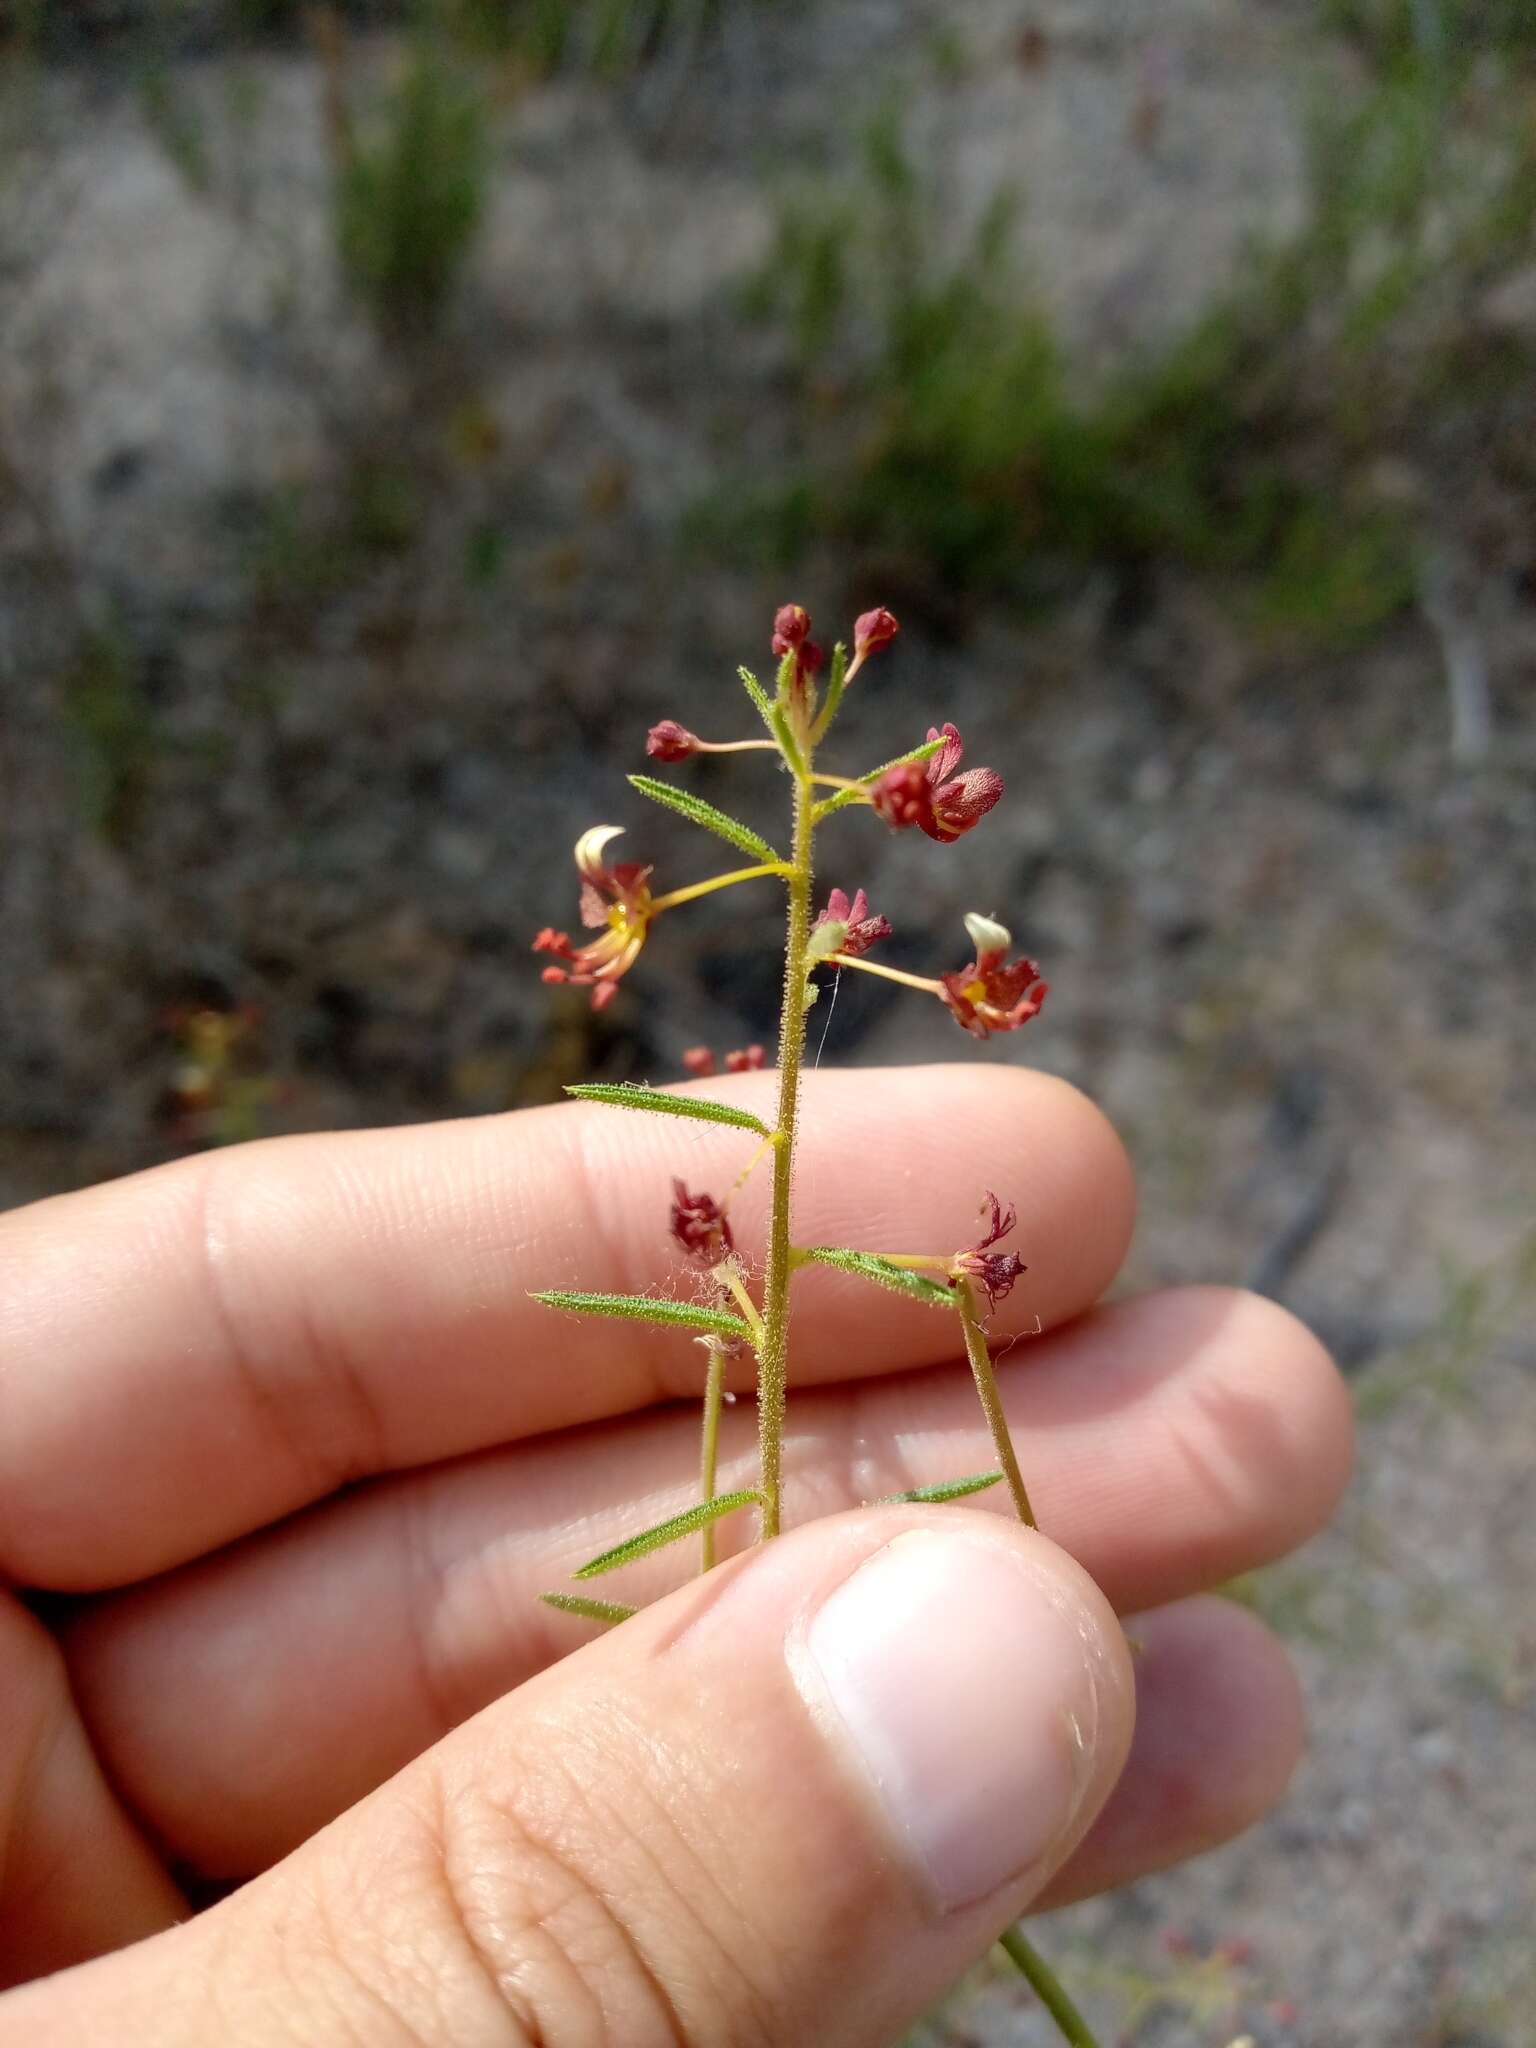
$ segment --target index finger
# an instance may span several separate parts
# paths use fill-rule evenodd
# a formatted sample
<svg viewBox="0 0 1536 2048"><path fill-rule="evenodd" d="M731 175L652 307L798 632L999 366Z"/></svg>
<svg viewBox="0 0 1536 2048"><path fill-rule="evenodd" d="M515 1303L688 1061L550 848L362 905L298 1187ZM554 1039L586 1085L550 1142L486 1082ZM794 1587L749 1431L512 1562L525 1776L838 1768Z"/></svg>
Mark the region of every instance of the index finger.
<svg viewBox="0 0 1536 2048"><path fill-rule="evenodd" d="M528 1298L532 1287L647 1292L678 1274L666 1229L672 1175L721 1196L752 1153L749 1132L575 1104L413 1129L276 1140L192 1160L0 1217L0 1569L23 1583L74 1590L124 1583L196 1556L353 1481L679 1397L702 1387L703 1357L685 1333L558 1315ZM971 1240L984 1189L1019 1203L1016 1243L1030 1269L997 1317L1003 1331L1048 1327L1088 1308L1116 1272L1128 1238L1134 1201L1125 1154L1100 1112L1064 1083L1016 1069L941 1066L807 1076L795 1215L797 1239L900 1251L951 1250ZM956 1348L952 1319L839 1273L805 1274L790 1363L795 1381L812 1383L936 1363ZM731 1207L738 1244L750 1259L762 1242L768 1193L765 1172L750 1179ZM710 1082L710 1090L771 1116L773 1074Z"/></svg>

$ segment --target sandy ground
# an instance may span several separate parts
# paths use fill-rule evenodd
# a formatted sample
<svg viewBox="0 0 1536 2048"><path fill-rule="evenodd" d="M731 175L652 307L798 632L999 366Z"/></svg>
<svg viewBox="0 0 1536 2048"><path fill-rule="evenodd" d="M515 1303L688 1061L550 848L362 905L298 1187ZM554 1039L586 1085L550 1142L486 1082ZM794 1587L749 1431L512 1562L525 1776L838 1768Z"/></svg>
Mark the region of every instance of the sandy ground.
<svg viewBox="0 0 1536 2048"><path fill-rule="evenodd" d="M1042 6L1049 65L1019 64L1020 10L978 1L941 10L862 2L818 11L769 121L760 114L763 39L735 9L703 77L653 74L617 98L566 83L524 99L509 128L464 357L463 427L489 423L485 464L456 469L416 548L333 590L255 598L276 494L324 495L341 451L412 412L365 332L339 315L323 222L324 157L314 70L298 57L187 66L219 168L212 193L187 188L126 84L99 71L44 79L25 134L28 207L8 220L0 600L6 855L0 876L0 1199L16 1202L168 1155L166 1005L214 992L262 1006L259 1062L286 1087L271 1128L406 1120L541 1099L578 1070L675 1074L685 1044L766 1036L774 1007L771 924L703 917L663 943L598 1028L540 988L523 951L534 926L568 914L567 843L593 815L637 820L620 781L651 718L711 719L778 586L680 560L674 522L771 405L783 365L734 319L731 281L769 245L763 155L849 106L873 67L908 80L913 112L972 214L999 176L1023 187L1022 247L1044 294L1088 359L1165 333L1223 278L1245 235L1295 218L1303 105L1320 61L1293 8ZM1535 610L1507 578L1483 593L1498 740L1482 768L1451 768L1440 643L1413 618L1347 659L1254 640L1215 590L1168 577L1130 613L1091 578L1047 621L982 617L961 646L915 625L848 730L871 759L946 716L1021 795L956 854L849 835L850 882L901 908L897 960L929 960L981 892L1048 966L1054 995L1029 1041L986 1050L1060 1071L1105 1104L1130 1140L1144 1190L1133 1280L1247 1279L1308 1315L1353 1372L1363 1416L1360 1477L1335 1530L1243 1590L1293 1642L1312 1705L1312 1750L1287 1807L1247 1841L1045 1929L1111 2039L1322 2048L1520 2048L1532 2035L1536 1724L1530 1475L1536 1452L1536 1062L1529 1031L1536 904ZM137 650L146 733L129 828L116 842L90 826L66 674L81 628L107 616ZM862 1063L958 1053L946 1018L843 989L825 1057ZM934 2022L933 2039L996 2048L1050 2038L1013 1984L983 1980ZM506 536L500 581L466 597L460 544L477 519ZM819 563L802 594L831 608L851 594ZM1133 140L1149 94L1163 106L1155 149ZM967 56L958 76L932 53L941 28ZM647 820L659 859L697 858Z"/></svg>

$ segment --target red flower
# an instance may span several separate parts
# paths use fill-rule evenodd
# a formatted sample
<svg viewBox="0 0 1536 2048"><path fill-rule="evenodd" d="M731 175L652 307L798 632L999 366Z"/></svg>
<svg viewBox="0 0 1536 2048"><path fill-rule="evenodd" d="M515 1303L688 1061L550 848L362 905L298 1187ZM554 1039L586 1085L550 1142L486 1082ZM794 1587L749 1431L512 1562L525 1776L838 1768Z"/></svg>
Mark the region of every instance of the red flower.
<svg viewBox="0 0 1536 2048"><path fill-rule="evenodd" d="M836 951L851 957L859 957L878 941L891 935L893 928L886 917L870 913L865 891L860 887L851 903L843 889L835 888L830 892L827 904L815 921L816 928L832 924L843 925L845 934Z"/></svg>
<svg viewBox="0 0 1536 2048"><path fill-rule="evenodd" d="M648 731L645 751L650 758L666 762L675 762L688 758L699 750L701 744L697 736L675 720L668 719L659 722Z"/></svg>
<svg viewBox="0 0 1536 2048"><path fill-rule="evenodd" d="M1034 961L1026 957L1010 962L1005 958L1012 942L1009 932L995 921L971 914L964 920L977 950L975 962L959 972L940 977L940 994L959 1024L971 1034L983 1038L998 1032L1016 1030L1038 1014L1048 990Z"/></svg>
<svg viewBox="0 0 1536 2048"><path fill-rule="evenodd" d="M861 660L871 652L887 644L896 637L900 626L893 614L882 606L860 615L856 620L854 630L855 659Z"/></svg>
<svg viewBox="0 0 1536 2048"><path fill-rule="evenodd" d="M952 1271L978 1281L987 1296L989 1307L993 1309L1005 1298L1026 1268L1018 1252L998 1253L991 1248L1014 1229L1017 1219L1016 1205L1010 1203L1005 1211L997 1195L989 1191L986 1197L990 1210L988 1231L974 1245L957 1254Z"/></svg>
<svg viewBox="0 0 1536 2048"><path fill-rule="evenodd" d="M949 843L971 829L996 804L1003 792L1002 778L987 767L954 774L964 752L960 736L952 722L941 730L930 727L927 740L945 742L926 762L910 762L887 772L870 792L874 809L895 829L916 826L936 842Z"/></svg>
<svg viewBox="0 0 1536 2048"><path fill-rule="evenodd" d="M533 951L552 953L564 964L547 966L542 972L545 982L592 986L592 1008L601 1009L615 995L617 981L635 961L643 945L650 917L651 892L647 884L652 868L632 863L605 864L602 850L624 828L603 825L589 829L576 843L575 858L581 880L580 913L583 925L602 935L577 949L566 933L546 926L533 941Z"/></svg>
<svg viewBox="0 0 1536 2048"><path fill-rule="evenodd" d="M708 1193L691 1194L682 1179L674 1178L670 1220L671 1235L686 1257L700 1265L711 1268L731 1253L734 1244L729 1223L720 1205Z"/></svg>
<svg viewBox="0 0 1536 2048"><path fill-rule="evenodd" d="M765 1048L760 1044L753 1044L744 1048L727 1052L725 1062L727 1071L734 1073L761 1070L765 1064Z"/></svg>

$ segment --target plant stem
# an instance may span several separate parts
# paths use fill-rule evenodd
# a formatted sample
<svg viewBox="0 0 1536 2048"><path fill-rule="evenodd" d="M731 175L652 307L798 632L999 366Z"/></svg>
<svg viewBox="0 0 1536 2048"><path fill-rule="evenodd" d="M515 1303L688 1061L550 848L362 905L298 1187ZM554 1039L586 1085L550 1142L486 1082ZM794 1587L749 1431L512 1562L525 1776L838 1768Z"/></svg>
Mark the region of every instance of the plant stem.
<svg viewBox="0 0 1536 2048"><path fill-rule="evenodd" d="M781 1464L788 1363L791 1192L801 1069L805 1037L805 993L812 870L813 800L808 768L795 774L793 856L787 880L788 908L784 986L779 1043L779 1088L768 1248L762 1307L764 1334L758 1349L758 1403L762 1508L761 1535L765 1540L780 1533Z"/></svg>
<svg viewBox="0 0 1536 2048"><path fill-rule="evenodd" d="M707 1347L709 1361L703 1405L700 1494L701 1501L708 1502L714 1500L716 1487L719 1418L721 1409L725 1358L725 1347L717 1342L710 1342ZM701 1530L701 1572L708 1572L715 1564L715 1523L707 1522Z"/></svg>
<svg viewBox="0 0 1536 2048"><path fill-rule="evenodd" d="M1027 1493L1002 1406L990 1352L977 1313L973 1289L968 1281L962 1281L955 1289L956 1306L962 1326L967 1354L998 1458L1021 1522L1032 1528L1039 1527Z"/></svg>
<svg viewBox="0 0 1536 2048"><path fill-rule="evenodd" d="M1063 2037L1074 2048L1097 2048L1095 2037L1050 1967L1027 1940L1017 1927L1008 1929L999 1939L1000 1944L1046 2008Z"/></svg>

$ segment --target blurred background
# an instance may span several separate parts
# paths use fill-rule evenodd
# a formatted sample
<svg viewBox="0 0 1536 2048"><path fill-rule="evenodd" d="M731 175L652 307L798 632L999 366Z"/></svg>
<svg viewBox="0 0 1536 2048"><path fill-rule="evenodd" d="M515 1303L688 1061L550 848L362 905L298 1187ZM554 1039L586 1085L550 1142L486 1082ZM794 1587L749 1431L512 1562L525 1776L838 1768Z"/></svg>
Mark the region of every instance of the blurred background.
<svg viewBox="0 0 1536 2048"><path fill-rule="evenodd" d="M827 1027L826 1059L1020 1058L1070 1077L1127 1133L1145 1193L1130 1282L1245 1279L1311 1319L1351 1372L1363 1423L1362 1473L1337 1527L1302 1556L1235 1587L1291 1639L1308 1679L1315 1742L1291 1802L1265 1830L1193 1868L1060 1917L1047 1942L1108 2034L1130 2043L1517 2048L1536 2008L1536 1612L1532 1612L1536 1173L1536 0L354 0L0 0L0 1201L15 1203L243 1135L477 1113L549 1099L577 1075L677 1077L686 1046L771 1040L779 974L773 890L666 921L606 1012L539 982L533 931L575 921L571 841L601 818L673 883L710 872L711 852L625 787L654 719L745 733L736 662L766 670L773 606L804 601L828 641L876 602L904 623L850 698L837 765L861 771L950 718L1011 788L974 837L943 851L856 813L826 831L827 880L865 887L898 927L888 958L929 972L965 958L961 910L1002 914L1053 983L1040 1023L978 1050L935 1005L845 981ZM982 1973L919 2038L989 2048L1051 2039L1017 1985ZM775 830L773 782L723 761L668 773Z"/></svg>

